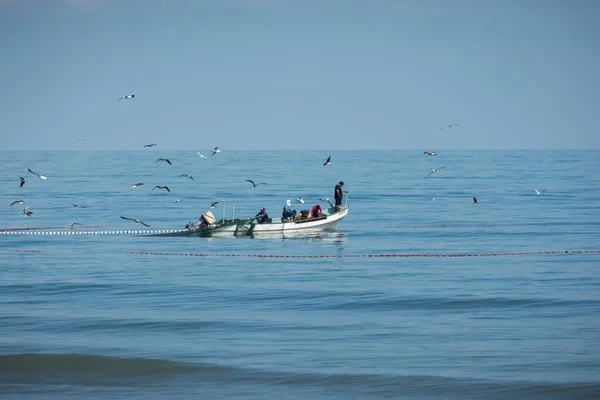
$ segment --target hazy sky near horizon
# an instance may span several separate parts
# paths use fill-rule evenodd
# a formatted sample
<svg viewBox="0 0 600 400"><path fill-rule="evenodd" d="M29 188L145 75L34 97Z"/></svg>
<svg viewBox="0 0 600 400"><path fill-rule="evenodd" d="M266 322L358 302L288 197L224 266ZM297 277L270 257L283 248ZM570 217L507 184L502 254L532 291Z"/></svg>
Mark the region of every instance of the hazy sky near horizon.
<svg viewBox="0 0 600 400"><path fill-rule="evenodd" d="M600 148L597 115L600 105L600 1L588 0L451 0L78 0L0 0L0 150L141 149L144 144L157 142L162 149L207 150L217 145L224 149L523 149ZM133 100L117 100L121 95L135 93ZM447 124L460 124L448 129L439 129ZM82 145L76 139L93 140Z"/></svg>

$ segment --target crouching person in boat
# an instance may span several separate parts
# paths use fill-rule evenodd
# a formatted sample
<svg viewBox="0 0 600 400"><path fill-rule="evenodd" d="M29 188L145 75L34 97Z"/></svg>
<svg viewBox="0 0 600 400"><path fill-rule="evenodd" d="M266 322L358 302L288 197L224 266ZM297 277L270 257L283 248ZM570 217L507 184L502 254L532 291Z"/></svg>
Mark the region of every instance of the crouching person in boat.
<svg viewBox="0 0 600 400"><path fill-rule="evenodd" d="M296 211L291 209L291 204L292 206L291 200L287 200L286 203L283 208L281 221L284 222L288 221L292 221L294 220L296 215Z"/></svg>
<svg viewBox="0 0 600 400"><path fill-rule="evenodd" d="M250 220L255 220L260 224L264 223L268 223L271 221L270 220L266 211L264 207L262 207L259 212L259 213L256 214L255 217L250 218Z"/></svg>
<svg viewBox="0 0 600 400"><path fill-rule="evenodd" d="M322 216L323 215L321 206L318 204L317 204L313 206L311 212L311 218L318 218Z"/></svg>

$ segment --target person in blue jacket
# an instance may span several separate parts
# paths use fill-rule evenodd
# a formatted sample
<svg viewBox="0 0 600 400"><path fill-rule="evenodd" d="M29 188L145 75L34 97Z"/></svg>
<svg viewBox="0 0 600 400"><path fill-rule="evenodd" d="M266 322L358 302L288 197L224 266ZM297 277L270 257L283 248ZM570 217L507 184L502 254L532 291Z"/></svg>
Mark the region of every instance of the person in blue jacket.
<svg viewBox="0 0 600 400"><path fill-rule="evenodd" d="M291 209L291 204L292 206L291 200L287 200L286 203L283 208L282 215L282 222L283 222L295 219L296 211Z"/></svg>
<svg viewBox="0 0 600 400"><path fill-rule="evenodd" d="M250 219L257 220L257 223L261 224L264 223L269 223L269 218L264 207L262 207L258 213L252 218Z"/></svg>

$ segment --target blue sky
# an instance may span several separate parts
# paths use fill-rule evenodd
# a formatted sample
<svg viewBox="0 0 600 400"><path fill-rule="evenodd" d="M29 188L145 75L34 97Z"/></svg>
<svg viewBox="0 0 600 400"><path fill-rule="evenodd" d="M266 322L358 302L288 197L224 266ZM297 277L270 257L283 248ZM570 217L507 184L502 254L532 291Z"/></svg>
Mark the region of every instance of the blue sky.
<svg viewBox="0 0 600 400"><path fill-rule="evenodd" d="M157 143L164 149L205 150L217 145L224 149L495 149L600 148L597 114L600 109L600 1L514 0L393 0L172 0L0 0L0 150L139 149L145 143ZM135 99L116 101L121 95L135 93ZM95 141L84 145L77 144L77 138ZM456 123L460 126L441 130L442 126Z"/></svg>

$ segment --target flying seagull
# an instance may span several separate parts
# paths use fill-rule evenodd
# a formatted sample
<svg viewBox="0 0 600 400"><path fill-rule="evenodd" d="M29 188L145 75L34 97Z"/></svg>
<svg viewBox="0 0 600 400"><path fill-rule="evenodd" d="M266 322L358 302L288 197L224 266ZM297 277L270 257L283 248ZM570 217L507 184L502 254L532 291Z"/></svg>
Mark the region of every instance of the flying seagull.
<svg viewBox="0 0 600 400"><path fill-rule="evenodd" d="M329 198L320 198L319 200L328 202L331 207L331 208L335 208L335 207L332 203Z"/></svg>
<svg viewBox="0 0 600 400"><path fill-rule="evenodd" d="M24 204L25 201L23 200L18 200L11 202L10 206L12 206L16 204Z"/></svg>
<svg viewBox="0 0 600 400"><path fill-rule="evenodd" d="M432 151L425 151L423 154L430 156L436 156L437 154L436 152Z"/></svg>
<svg viewBox="0 0 600 400"><path fill-rule="evenodd" d="M67 203L76 208L86 208L88 207L84 205L80 205L72 203Z"/></svg>
<svg viewBox="0 0 600 400"><path fill-rule="evenodd" d="M93 142L93 140L89 140L83 139L85 140L77 139L77 141L81 144L90 143L88 142Z"/></svg>
<svg viewBox="0 0 600 400"><path fill-rule="evenodd" d="M218 148L220 147L215 147L212 149L212 153L213 157L216 153L218 153L222 151Z"/></svg>
<svg viewBox="0 0 600 400"><path fill-rule="evenodd" d="M160 161L165 162L166 162L170 165L172 165L171 161L169 159L165 158L159 158L154 162L156 163Z"/></svg>
<svg viewBox="0 0 600 400"><path fill-rule="evenodd" d="M198 152L198 156L199 155L201 159L206 159L206 158L202 153Z"/></svg>
<svg viewBox="0 0 600 400"><path fill-rule="evenodd" d="M70 228L73 229L74 229L75 225L81 225L81 224L76 222L72 222L70 225Z"/></svg>
<svg viewBox="0 0 600 400"><path fill-rule="evenodd" d="M153 143L151 144L147 144L142 147L149 147L147 148L153 147L158 145Z"/></svg>
<svg viewBox="0 0 600 400"><path fill-rule="evenodd" d="M298 203L303 204L304 204L304 199L302 197L298 197L296 200Z"/></svg>
<svg viewBox="0 0 600 400"><path fill-rule="evenodd" d="M451 128L457 126L459 126L459 124L451 124L444 126L439 129L442 130L446 128Z"/></svg>
<svg viewBox="0 0 600 400"><path fill-rule="evenodd" d="M533 190L536 192L537 196L538 195L546 191L547 190L542 190L540 191L536 189Z"/></svg>
<svg viewBox="0 0 600 400"><path fill-rule="evenodd" d="M475 197L473 197L473 202L474 204L478 204L478 199Z"/></svg>
<svg viewBox="0 0 600 400"><path fill-rule="evenodd" d="M156 188L166 190L169 192L170 192L170 189L166 186L157 186L159 185L156 186L151 190L158 189Z"/></svg>
<svg viewBox="0 0 600 400"><path fill-rule="evenodd" d="M27 180L25 178L21 177L20 178L20 187L24 187L23 186Z"/></svg>
<svg viewBox="0 0 600 400"><path fill-rule="evenodd" d="M181 174L180 177L185 177L191 179L193 181L195 181L193 177L191 175L187 174Z"/></svg>
<svg viewBox="0 0 600 400"><path fill-rule="evenodd" d="M144 185L144 183L136 183L132 185L132 188L134 188Z"/></svg>
<svg viewBox="0 0 600 400"><path fill-rule="evenodd" d="M125 99L132 99L136 96L133 94L128 94L130 95L125 95L120 97L118 100Z"/></svg>
<svg viewBox="0 0 600 400"><path fill-rule="evenodd" d="M220 202L218 201L213 201L211 204L210 209L214 209L217 205Z"/></svg>
<svg viewBox="0 0 600 400"><path fill-rule="evenodd" d="M147 227L149 227L149 225L138 219L130 218L121 216L122 219L134 221L134 222L139 223Z"/></svg>
<svg viewBox="0 0 600 400"><path fill-rule="evenodd" d="M32 171L32 170L28 168L28 171L33 174L39 177L40 179L45 180L47 179L47 177L43 175L41 175Z"/></svg>
<svg viewBox="0 0 600 400"><path fill-rule="evenodd" d="M33 212L29 211L27 207L25 207L24 209L23 207L23 212L26 217L32 216Z"/></svg>
<svg viewBox="0 0 600 400"><path fill-rule="evenodd" d="M326 161L323 165L323 166L330 165L331 161L331 156L329 156Z"/></svg>
<svg viewBox="0 0 600 400"><path fill-rule="evenodd" d="M172 202L175 204L176 204L180 202L180 201L181 200L177 199Z"/></svg>
<svg viewBox="0 0 600 400"><path fill-rule="evenodd" d="M441 169L445 168L445 166L444 166L431 170L431 172L429 172L429 174L424 178L426 179L431 175L437 171Z"/></svg>
<svg viewBox="0 0 600 400"><path fill-rule="evenodd" d="M263 182L259 183L255 183L255 182L251 180L247 180L245 181L250 182L253 186L254 187L255 187L262 184L267 184Z"/></svg>

